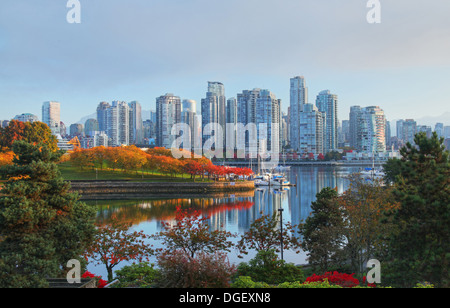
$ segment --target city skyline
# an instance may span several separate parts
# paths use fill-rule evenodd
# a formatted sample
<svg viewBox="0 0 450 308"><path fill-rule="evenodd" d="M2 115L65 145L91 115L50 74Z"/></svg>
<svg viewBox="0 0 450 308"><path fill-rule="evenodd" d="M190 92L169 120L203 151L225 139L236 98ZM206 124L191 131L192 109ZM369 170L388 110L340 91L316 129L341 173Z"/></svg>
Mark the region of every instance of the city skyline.
<svg viewBox="0 0 450 308"><path fill-rule="evenodd" d="M61 119L66 124L74 123L93 112L100 101L140 101L144 110L155 110L155 99L165 93L173 93L183 99L192 99L199 103L204 96L205 83L210 79L225 83L227 99L246 89L270 89L282 102L282 111L286 112L289 102L289 78L300 75L305 76L310 95L308 103L314 104L314 97L326 89L339 96L340 111L338 119L347 119L350 106L381 106L390 120L428 116L436 117L448 112L448 99L444 93L449 83L450 23L445 13L450 10L450 3L443 2L430 4L419 1L382 2L382 20L380 24L369 24L366 20L367 9L365 1L350 0L343 3L332 1L233 1L220 2L199 0L186 2L178 1L152 3L140 0L128 1L81 1L81 24L69 24L66 20L67 9L65 3L43 0L38 3L20 0L4 0L0 6L0 55L2 59L2 70L0 74L0 103L2 107L2 118L11 118L24 112L38 115L43 101L57 101L62 104ZM171 23L165 22L166 12L171 12Z"/></svg>

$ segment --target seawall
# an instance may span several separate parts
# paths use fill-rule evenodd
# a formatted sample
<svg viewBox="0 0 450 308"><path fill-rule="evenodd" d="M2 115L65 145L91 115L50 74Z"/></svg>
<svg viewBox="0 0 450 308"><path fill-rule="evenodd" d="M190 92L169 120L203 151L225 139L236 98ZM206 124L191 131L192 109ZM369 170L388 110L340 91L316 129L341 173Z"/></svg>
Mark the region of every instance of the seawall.
<svg viewBox="0 0 450 308"><path fill-rule="evenodd" d="M173 198L193 196L242 193L253 191L255 188L254 182L250 181L240 182L218 182L210 183L194 182L188 183L138 182L116 181L71 181L72 191L80 194L82 199L120 199L153 197L168 198Z"/></svg>

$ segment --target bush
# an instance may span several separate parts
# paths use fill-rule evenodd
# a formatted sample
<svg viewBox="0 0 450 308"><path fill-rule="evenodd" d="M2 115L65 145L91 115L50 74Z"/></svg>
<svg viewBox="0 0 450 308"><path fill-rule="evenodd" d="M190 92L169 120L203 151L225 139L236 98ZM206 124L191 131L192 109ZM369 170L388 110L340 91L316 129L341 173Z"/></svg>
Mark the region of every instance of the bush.
<svg viewBox="0 0 450 308"><path fill-rule="evenodd" d="M235 267L229 263L226 254L218 252L214 254L199 253L196 257L192 258L188 256L184 253L178 250L171 252L166 252L157 257L161 275L159 282L159 286L165 288L229 288L231 279L235 272Z"/></svg>
<svg viewBox="0 0 450 308"><path fill-rule="evenodd" d="M119 270L115 271L116 277L120 282L114 286L120 288L149 288L154 286L159 276L159 270L155 269L153 264L150 264L146 262L142 262L144 263L135 264L128 266L126 266Z"/></svg>
<svg viewBox="0 0 450 308"><path fill-rule="evenodd" d="M252 288L258 289L263 288L269 288L269 284L262 282L255 282L248 276L240 276L232 283L231 288L239 289Z"/></svg>
<svg viewBox="0 0 450 308"><path fill-rule="evenodd" d="M313 276L309 277L306 279L306 283L319 282L324 282L326 281L333 285L337 285L346 288L352 288L358 286L359 286L359 280L353 277L355 275L353 274L350 275L348 274L336 272L328 272L322 275L318 275L314 274Z"/></svg>
<svg viewBox="0 0 450 308"><path fill-rule="evenodd" d="M278 285L278 288L337 288L341 289L342 287L338 285L332 284L331 285L327 279L323 281L307 282L303 283L299 282L288 282Z"/></svg>
<svg viewBox="0 0 450 308"><path fill-rule="evenodd" d="M283 260L279 260L277 255L274 250L267 251L259 251L255 257L247 263L241 263L238 267L238 276L245 276L249 277L255 281L271 284L277 284L285 282L304 281L304 276L302 270L298 267L291 263L287 263Z"/></svg>

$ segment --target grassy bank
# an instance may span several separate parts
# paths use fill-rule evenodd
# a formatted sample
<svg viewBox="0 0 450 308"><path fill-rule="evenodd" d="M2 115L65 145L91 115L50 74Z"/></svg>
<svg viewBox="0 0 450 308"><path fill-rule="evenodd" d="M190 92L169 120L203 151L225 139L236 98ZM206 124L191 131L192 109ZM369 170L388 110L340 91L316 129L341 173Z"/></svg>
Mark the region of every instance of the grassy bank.
<svg viewBox="0 0 450 308"><path fill-rule="evenodd" d="M146 182L194 182L194 180L189 177L191 176L186 174L173 176L155 173L149 173L140 171L134 172L136 171L127 172L123 170L101 169L94 170L90 169L81 169L73 166L68 162L66 162L58 165L61 173L64 179L70 181L93 181L97 180L104 181L123 181ZM197 177L195 181L197 182L202 182L201 178ZM209 180L204 178L203 182L212 182Z"/></svg>

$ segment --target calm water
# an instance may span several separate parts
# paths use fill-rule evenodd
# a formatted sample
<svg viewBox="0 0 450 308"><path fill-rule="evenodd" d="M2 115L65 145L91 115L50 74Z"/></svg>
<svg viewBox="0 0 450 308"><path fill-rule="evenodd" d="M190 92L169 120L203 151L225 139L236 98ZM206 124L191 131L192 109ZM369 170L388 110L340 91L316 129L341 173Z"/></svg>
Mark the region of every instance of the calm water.
<svg viewBox="0 0 450 308"><path fill-rule="evenodd" d="M283 212L283 221L298 224L305 220L311 213L311 203L316 200L316 194L324 187L337 188L340 194L348 188L349 183L346 177L353 172L357 172L360 168L334 167L294 167L289 171L285 173L291 183L296 183L296 187L289 187L279 190L265 188L241 195L226 195L219 198L185 198L174 195L174 199L122 200L86 202L98 205L97 222L107 224L113 215L123 221L133 223L133 230L143 231L147 234L152 234L161 231L161 221L169 222L175 218L175 208L180 205L184 208L196 208L209 218L211 228L215 230L220 229L229 231L238 234L237 241L243 233L247 231L254 220L260 217L262 213L271 214L282 208ZM307 264L306 253L296 254L285 250L284 255L285 260L295 264ZM229 255L230 262L237 263L248 260L255 255L251 253L243 259L238 259L237 252L233 251ZM104 266L96 266L90 265L87 269L98 275L107 276ZM127 264L123 263L116 268L117 269ZM158 243L151 241L156 248Z"/></svg>

